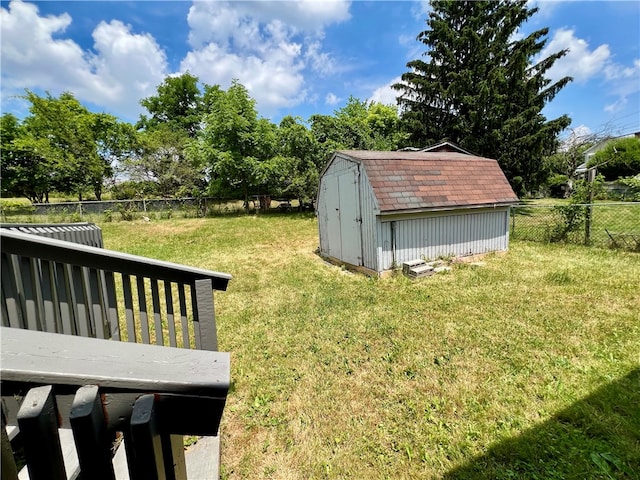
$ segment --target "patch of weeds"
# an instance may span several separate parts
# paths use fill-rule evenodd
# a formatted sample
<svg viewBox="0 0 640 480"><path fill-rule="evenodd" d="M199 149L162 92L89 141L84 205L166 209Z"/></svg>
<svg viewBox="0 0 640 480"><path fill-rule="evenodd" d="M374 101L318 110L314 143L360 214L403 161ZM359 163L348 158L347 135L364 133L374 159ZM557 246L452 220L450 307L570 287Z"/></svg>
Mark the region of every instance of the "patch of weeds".
<svg viewBox="0 0 640 480"><path fill-rule="evenodd" d="M122 220L127 221L133 221L136 217L136 211L135 207L132 202L127 204L118 204L117 208L121 216Z"/></svg>
<svg viewBox="0 0 640 480"><path fill-rule="evenodd" d="M73 223L79 223L83 221L82 215L81 212L77 211L70 215L70 221Z"/></svg>

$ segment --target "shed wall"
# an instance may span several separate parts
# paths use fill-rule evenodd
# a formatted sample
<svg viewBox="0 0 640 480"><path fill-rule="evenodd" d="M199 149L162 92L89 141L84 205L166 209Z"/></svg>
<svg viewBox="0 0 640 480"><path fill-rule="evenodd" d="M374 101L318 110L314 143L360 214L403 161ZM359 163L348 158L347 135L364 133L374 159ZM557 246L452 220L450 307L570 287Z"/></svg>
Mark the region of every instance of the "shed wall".
<svg viewBox="0 0 640 480"><path fill-rule="evenodd" d="M378 243L379 271L391 269L394 261L393 244L395 242L395 264L399 265L403 262L421 258L434 259L440 256L465 256L507 250L509 238L509 214L508 207L477 212L465 211L454 214L450 212L423 216L419 218L378 219ZM392 221L394 232L395 241L392 237Z"/></svg>
<svg viewBox="0 0 640 480"><path fill-rule="evenodd" d="M366 172L363 168L360 168L359 191L360 189L360 205L362 245L363 266L376 271L378 270L377 239L377 220L378 206Z"/></svg>

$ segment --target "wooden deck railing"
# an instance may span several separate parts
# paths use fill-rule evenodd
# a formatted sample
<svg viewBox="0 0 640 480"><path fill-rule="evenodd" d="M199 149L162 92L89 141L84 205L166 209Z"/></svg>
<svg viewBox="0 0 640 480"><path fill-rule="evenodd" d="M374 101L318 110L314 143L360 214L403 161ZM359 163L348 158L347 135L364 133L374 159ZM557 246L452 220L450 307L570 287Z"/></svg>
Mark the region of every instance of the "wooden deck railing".
<svg viewBox="0 0 640 480"><path fill-rule="evenodd" d="M165 467L180 460L177 451L182 451L182 434L216 435L226 393L223 387L214 396L199 383L198 375L207 376L215 366L217 343L213 290L226 290L230 278L227 274L180 265L40 236L0 227L1 319L2 328L1 375L4 412L8 425L20 425L21 436L25 436L25 419L35 414L27 409L23 413L19 401L29 394L29 401L21 405L39 405L73 428L74 411L90 411L90 424L99 430L76 434L83 438L111 438L115 431L123 431L131 478L153 478L148 465L138 468L137 458L149 454L157 460L160 451ZM56 348L32 357L46 360L36 367L26 355L15 354L15 364L22 369L19 374L9 372L7 360L10 351L4 341L25 334L25 342L41 346L43 342ZM146 371L148 384L127 377L123 373L137 371L137 355L150 355L151 350L157 355ZM72 362L60 369L57 355L76 355L74 362L88 367L75 377L70 377ZM141 443L132 436L140 421L153 424L146 431L147 441ZM88 440L78 444L78 456L97 454L97 446L92 444L84 454L81 447L89 445ZM51 445L56 446L56 440L41 431L36 436L39 451L44 451L43 438L51 438ZM172 373L175 386L163 385L159 380L165 370ZM177 466L179 473L166 473L167 478L185 478ZM202 372L189 374L192 364L200 365ZM109 369L121 360L122 371ZM194 364L198 355L209 355ZM71 409L72 400L77 402L78 409ZM104 360L104 367L91 370ZM106 340L127 340L126 344ZM220 381L228 385L228 376ZM185 351L183 348L208 351Z"/></svg>
<svg viewBox="0 0 640 480"><path fill-rule="evenodd" d="M161 345L211 350L218 350L212 290L225 290L231 277L225 274L58 240L0 228L2 296L2 325L19 328L101 338L125 339L130 342L153 343Z"/></svg>
<svg viewBox="0 0 640 480"><path fill-rule="evenodd" d="M66 480L71 472L66 472L58 429L71 426L82 478L99 479L115 479L112 450L117 431L123 433L129 479L186 478L186 468L181 435L217 435L230 381L229 353L159 347L1 327L3 422L19 425L30 479ZM11 456L2 456L3 469L17 471Z"/></svg>

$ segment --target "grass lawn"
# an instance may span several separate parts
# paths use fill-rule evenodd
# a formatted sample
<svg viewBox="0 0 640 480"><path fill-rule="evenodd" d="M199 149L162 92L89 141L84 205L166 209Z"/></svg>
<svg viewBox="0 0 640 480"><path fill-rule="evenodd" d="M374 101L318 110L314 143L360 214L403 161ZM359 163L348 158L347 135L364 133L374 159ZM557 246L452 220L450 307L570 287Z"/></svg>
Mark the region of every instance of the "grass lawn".
<svg viewBox="0 0 640 480"><path fill-rule="evenodd" d="M413 282L401 276L375 280L326 265L314 252L319 242L315 217L295 214L101 224L107 248L232 273L229 291L215 294L220 350L232 352L232 385L222 426L222 478L330 479L503 478L640 478L640 254L585 247L513 242L508 254L487 256L485 266L456 265L451 272Z"/></svg>

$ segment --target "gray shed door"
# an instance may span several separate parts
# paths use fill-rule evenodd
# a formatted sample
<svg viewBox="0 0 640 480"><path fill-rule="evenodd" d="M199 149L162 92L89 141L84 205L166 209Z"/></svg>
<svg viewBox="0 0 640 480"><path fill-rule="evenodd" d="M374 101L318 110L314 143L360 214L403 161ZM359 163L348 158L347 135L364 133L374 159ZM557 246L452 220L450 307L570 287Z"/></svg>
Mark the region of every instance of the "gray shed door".
<svg viewBox="0 0 640 480"><path fill-rule="evenodd" d="M338 186L339 208L341 238L342 260L353 265L362 265L362 253L360 232L359 211L359 198L356 171L352 170L347 173L338 176Z"/></svg>

